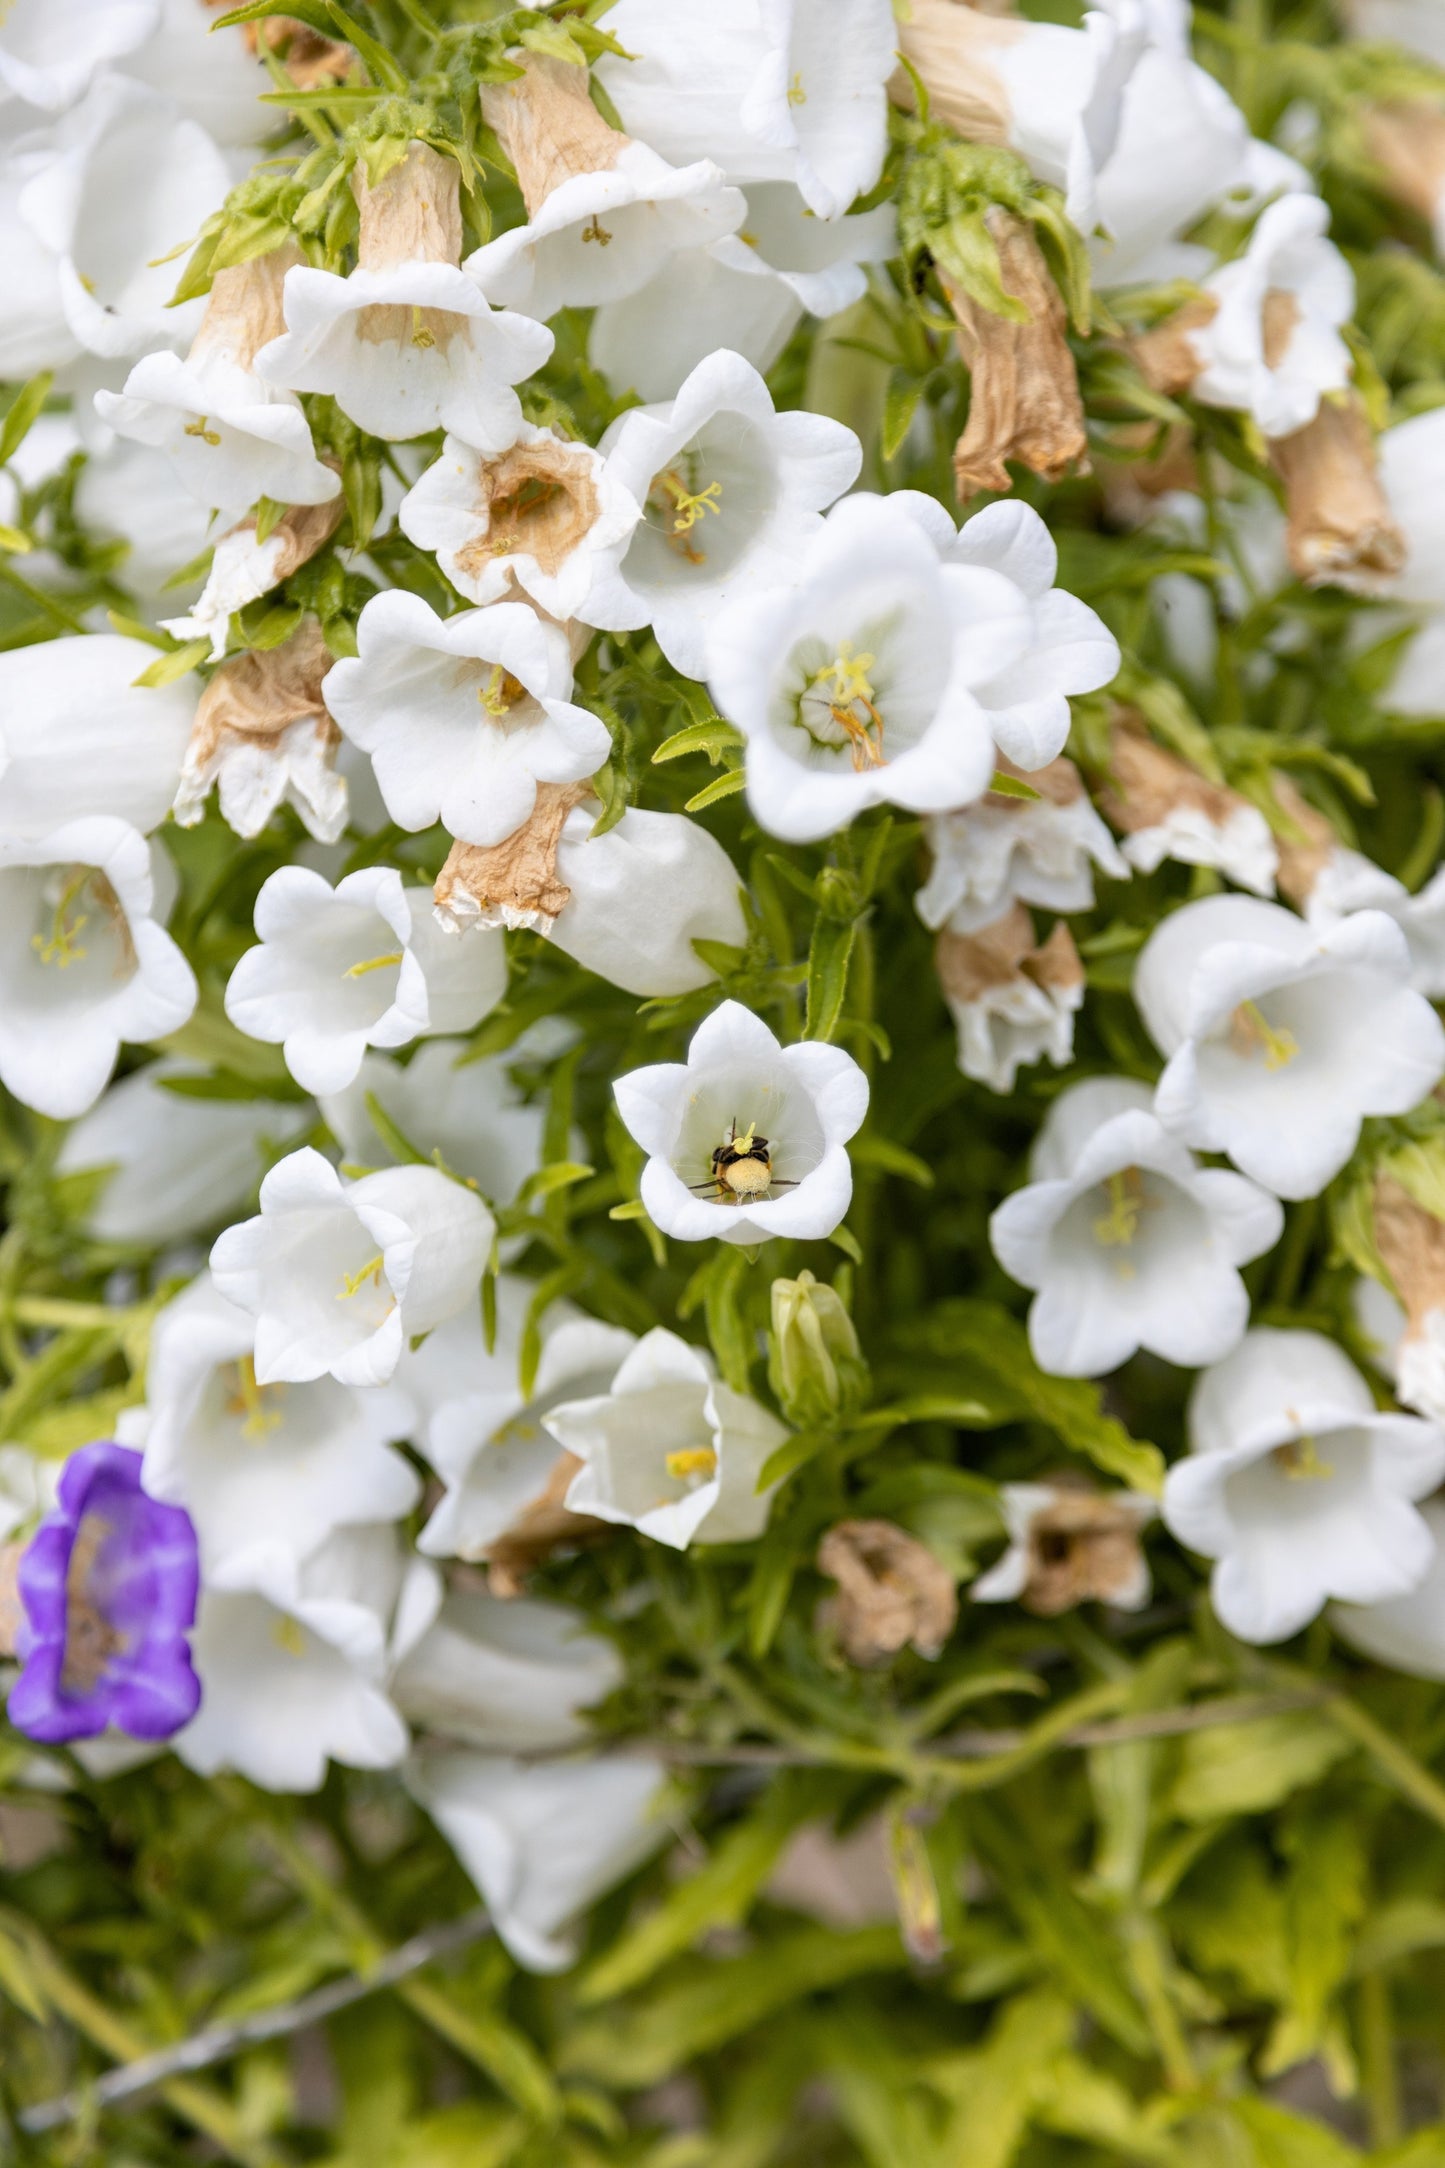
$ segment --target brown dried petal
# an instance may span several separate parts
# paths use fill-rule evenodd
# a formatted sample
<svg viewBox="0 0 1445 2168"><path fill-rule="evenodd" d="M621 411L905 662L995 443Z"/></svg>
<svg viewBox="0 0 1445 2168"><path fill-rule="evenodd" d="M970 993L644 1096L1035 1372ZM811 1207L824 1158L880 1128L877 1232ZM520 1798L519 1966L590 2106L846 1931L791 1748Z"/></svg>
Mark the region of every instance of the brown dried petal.
<svg viewBox="0 0 1445 2168"><path fill-rule="evenodd" d="M534 444L517 444L493 459L478 454L475 476L478 510L486 517L486 531L457 553L458 569L473 577L498 557L525 554L532 557L545 575L554 575L596 522L599 506L593 456L586 447L544 440Z"/></svg>
<svg viewBox="0 0 1445 2168"><path fill-rule="evenodd" d="M1027 1580L1019 1601L1040 1616L1055 1616L1086 1601L1118 1602L1136 1593L1144 1566L1140 1537L1141 1513L1137 1503L1095 1492L1086 1486L1060 1483L1054 1487L1048 1503L1033 1515L1027 1534Z"/></svg>
<svg viewBox="0 0 1445 2168"><path fill-rule="evenodd" d="M1167 397L1177 397L1189 390L1204 367L1190 334L1205 329L1217 313L1218 303L1214 296L1202 295L1159 324L1129 341L1128 349L1147 385Z"/></svg>
<svg viewBox="0 0 1445 2168"><path fill-rule="evenodd" d="M944 929L935 944L935 964L942 989L949 1002L964 1007L1024 977L1045 988L1074 988L1083 982L1083 969L1069 928L1063 920L1057 922L1045 943L1036 946L1032 917L1024 904L1016 903L998 920L973 935L959 935Z"/></svg>
<svg viewBox="0 0 1445 2168"><path fill-rule="evenodd" d="M1302 910L1319 877L1340 846L1340 840L1327 818L1304 798L1289 778L1276 771L1271 779L1274 797L1289 823L1288 829L1274 833L1279 863L1276 878L1279 893Z"/></svg>
<svg viewBox="0 0 1445 2168"><path fill-rule="evenodd" d="M898 49L917 74L928 94L930 119L943 122L969 141L1001 147L1009 146L1012 111L1007 89L994 64L998 52L1027 34L1023 23L997 19L1006 11L971 7L958 0L911 0L898 25ZM915 107L915 87L906 70L899 69L888 86L894 102L910 111Z"/></svg>
<svg viewBox="0 0 1445 2168"><path fill-rule="evenodd" d="M958 346L972 377L967 425L954 450L954 471L960 501L981 490L1007 492L1013 485L1005 462L1015 460L1051 483L1072 471L1089 472L1084 416L1074 359L1065 337L1065 308L1029 224L993 208L986 221L998 247L1003 287L1029 310L1028 321L1012 322L975 303L944 275L941 280L958 325Z"/></svg>
<svg viewBox="0 0 1445 2168"><path fill-rule="evenodd" d="M1116 829L1128 835L1160 826L1179 808L1195 809L1219 829L1249 804L1238 793L1197 773L1188 763L1155 741L1138 718L1126 714L1111 732L1109 782L1097 795L1099 809Z"/></svg>
<svg viewBox="0 0 1445 2168"><path fill-rule="evenodd" d="M460 169L455 161L414 140L403 157L374 188L367 179L363 161L353 169L352 185L359 209L358 262L367 269L382 270L405 262L430 261L456 265L461 258L462 226L459 202Z"/></svg>
<svg viewBox="0 0 1445 2168"><path fill-rule="evenodd" d="M286 331L282 289L287 271L304 260L298 246L292 241L244 263L219 270L214 276L204 317L191 349L192 357L215 354L228 356L240 367L249 369L260 348Z"/></svg>
<svg viewBox="0 0 1445 2168"><path fill-rule="evenodd" d="M1414 1331L1419 1330L1428 1314L1445 1306L1445 1224L1417 1203L1397 1181L1386 1174L1377 1179L1374 1195L1374 1224L1376 1244Z"/></svg>
<svg viewBox="0 0 1445 2168"><path fill-rule="evenodd" d="M570 1452L561 1451L543 1490L523 1508L508 1530L487 1548L488 1586L491 1594L506 1601L524 1594L530 1574L558 1550L598 1539L608 1532L608 1523L570 1511L565 1504L566 1493L583 1462Z"/></svg>
<svg viewBox="0 0 1445 2168"><path fill-rule="evenodd" d="M259 54L263 39L268 50L282 53L285 73L298 89L312 89L345 80L355 59L351 47L289 17L273 17L262 23L250 23L240 27L251 52ZM219 8L229 5L231 0L208 0L208 4Z"/></svg>
<svg viewBox="0 0 1445 2168"><path fill-rule="evenodd" d="M883 1520L855 1520L839 1523L822 1538L817 1555L817 1570L838 1583L838 1594L829 1604L829 1616L844 1655L855 1665L866 1666L884 1662L908 1645L930 1659L940 1652L956 1624L958 1605L952 1576L927 1547L895 1525Z"/></svg>
<svg viewBox="0 0 1445 2168"><path fill-rule="evenodd" d="M24 1622L24 1611L18 1588L18 1568L26 1546L22 1543L11 1543L0 1548L0 1659L17 1656L19 1639Z"/></svg>
<svg viewBox="0 0 1445 2168"><path fill-rule="evenodd" d="M1367 153L1382 174L1384 191L1428 222L1433 222L1445 187L1445 109L1424 100L1408 100L1367 107L1362 115Z"/></svg>
<svg viewBox="0 0 1445 2168"><path fill-rule="evenodd" d="M1286 542L1291 569L1308 585L1336 584L1368 593L1402 570L1406 555L1405 540L1394 520L1378 476L1372 434L1361 402L1353 395L1342 400L1324 399L1314 419L1301 430L1270 441L1270 460L1285 484L1288 519Z"/></svg>
<svg viewBox="0 0 1445 2168"><path fill-rule="evenodd" d="M556 862L562 830L570 810L593 795L590 782L565 784L538 783L535 807L528 820L499 844L487 848L455 840L434 886L434 907L462 926L485 914L501 913L504 924L547 932L570 898L571 891L557 876Z"/></svg>
<svg viewBox="0 0 1445 2168"><path fill-rule="evenodd" d="M288 640L272 650L250 650L224 663L208 683L198 707L187 752L187 764L212 761L224 739L275 740L294 722L310 716L325 726L330 742L340 744L340 733L326 711L320 686L333 661L317 620L308 618Z"/></svg>
<svg viewBox="0 0 1445 2168"><path fill-rule="evenodd" d="M522 77L503 83L481 86L482 116L495 131L515 170L529 218L560 183L576 175L611 169L630 139L608 125L589 98L587 69L532 52L512 52L507 57L523 66Z"/></svg>

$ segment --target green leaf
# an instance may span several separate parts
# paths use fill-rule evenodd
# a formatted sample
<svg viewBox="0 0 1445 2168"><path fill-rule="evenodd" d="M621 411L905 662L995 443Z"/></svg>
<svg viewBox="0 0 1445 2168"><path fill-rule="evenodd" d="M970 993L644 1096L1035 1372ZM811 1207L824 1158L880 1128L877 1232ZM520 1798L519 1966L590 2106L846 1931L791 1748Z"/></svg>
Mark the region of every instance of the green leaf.
<svg viewBox="0 0 1445 2168"><path fill-rule="evenodd" d="M186 643L161 656L141 672L132 682L135 687L154 689L179 681L211 656L210 638L200 638Z"/></svg>
<svg viewBox="0 0 1445 2168"><path fill-rule="evenodd" d="M33 547L31 539L22 529L6 524L0 523L0 550L15 555L29 554Z"/></svg>
<svg viewBox="0 0 1445 2168"><path fill-rule="evenodd" d="M857 920L842 921L821 915L814 922L808 960L806 1017L803 1036L810 1040L830 1041L836 1033L846 996L850 963L857 932Z"/></svg>
<svg viewBox="0 0 1445 2168"><path fill-rule="evenodd" d="M1186 1821L1204 1821L1230 1815L1260 1813L1276 1807L1296 1789L1312 1784L1350 1750L1350 1743L1324 1714L1306 1710L1262 1718L1249 1724L1218 1726L1189 1735L1184 1742L1180 1768L1171 1799L1175 1812Z"/></svg>
<svg viewBox="0 0 1445 2168"><path fill-rule="evenodd" d="M924 387L920 381L895 371L889 380L885 398L880 442L883 458L891 462L902 448L920 401Z"/></svg>
<svg viewBox="0 0 1445 2168"><path fill-rule="evenodd" d="M742 768L724 772L686 801L684 810L689 813L702 810L743 790L746 784L746 774Z"/></svg>
<svg viewBox="0 0 1445 2168"><path fill-rule="evenodd" d="M1030 802L1040 802L1043 795L1023 778L1013 776L1000 769L994 772L988 789L993 795Z"/></svg>
<svg viewBox="0 0 1445 2168"><path fill-rule="evenodd" d="M590 1178L597 1171L589 1164L566 1161L554 1163L536 1170L521 1187L516 1202L520 1205L526 1205Z"/></svg>
<svg viewBox="0 0 1445 2168"><path fill-rule="evenodd" d="M53 381L52 373L47 371L35 376L22 386L11 403L0 426L0 466L8 464L42 411Z"/></svg>
<svg viewBox="0 0 1445 2168"><path fill-rule="evenodd" d="M875 1168L881 1172L895 1175L925 1189L933 1189L935 1182L934 1172L927 1163L916 1155L875 1132L866 1132L851 1140L849 1152L855 1166Z"/></svg>
<svg viewBox="0 0 1445 2168"><path fill-rule="evenodd" d="M720 763L725 753L744 749L746 742L743 734L719 715L708 719L690 724L665 739L652 754L652 763L659 764L697 752L704 752L715 766Z"/></svg>

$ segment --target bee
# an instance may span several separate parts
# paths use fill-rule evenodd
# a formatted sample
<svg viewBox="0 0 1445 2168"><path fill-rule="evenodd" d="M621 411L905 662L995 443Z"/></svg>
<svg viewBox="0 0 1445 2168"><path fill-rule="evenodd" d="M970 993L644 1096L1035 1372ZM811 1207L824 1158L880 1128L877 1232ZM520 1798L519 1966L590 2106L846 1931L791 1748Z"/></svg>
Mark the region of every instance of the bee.
<svg viewBox="0 0 1445 2168"><path fill-rule="evenodd" d="M797 1187L797 1182L774 1177L769 1140L756 1134L756 1125L752 1122L741 1135L734 1117L721 1144L714 1148L711 1157L711 1176L707 1181L689 1186L695 1193L708 1194L725 1203L739 1204L764 1198L769 1191Z"/></svg>

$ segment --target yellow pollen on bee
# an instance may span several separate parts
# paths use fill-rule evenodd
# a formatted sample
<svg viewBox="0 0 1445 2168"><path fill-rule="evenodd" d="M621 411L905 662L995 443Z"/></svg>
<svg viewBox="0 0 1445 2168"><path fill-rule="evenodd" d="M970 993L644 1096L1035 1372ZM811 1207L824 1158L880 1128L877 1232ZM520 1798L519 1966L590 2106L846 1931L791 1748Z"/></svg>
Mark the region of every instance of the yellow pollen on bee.
<svg viewBox="0 0 1445 2168"><path fill-rule="evenodd" d="M721 1180L735 1195L760 1195L771 1186L773 1177L770 1165L756 1158L744 1157L721 1169Z"/></svg>
<svg viewBox="0 0 1445 2168"><path fill-rule="evenodd" d="M305 1634L300 1624L293 1616L281 1615L273 1622L272 1637L276 1645L285 1653L297 1659L305 1654Z"/></svg>
<svg viewBox="0 0 1445 2168"><path fill-rule="evenodd" d="M855 654L850 642L841 642L833 661L812 675L809 683L828 692L830 717L847 738L855 773L885 764L882 743L884 724L869 674L876 666L876 656L871 652ZM865 711L862 717L856 712L860 708Z"/></svg>
<svg viewBox="0 0 1445 2168"><path fill-rule="evenodd" d="M383 1253L378 1253L354 1273L342 1275L342 1288L336 1299L343 1300L353 1298L369 1280L380 1290L384 1263Z"/></svg>
<svg viewBox="0 0 1445 2168"><path fill-rule="evenodd" d="M202 414L194 421L185 425L184 432L187 436L202 440L212 447L219 446L222 440L219 432L208 427L208 417Z"/></svg>
<svg viewBox="0 0 1445 2168"><path fill-rule="evenodd" d="M677 1450L668 1453L664 1459L668 1475L676 1480L685 1481L695 1477L710 1479L717 1471L717 1455L714 1449L705 1446Z"/></svg>
<svg viewBox="0 0 1445 2168"><path fill-rule="evenodd" d="M403 951L399 950L382 954L357 962L346 969L343 976L349 979L357 979L375 971L399 964L403 961Z"/></svg>
<svg viewBox="0 0 1445 2168"><path fill-rule="evenodd" d="M1320 1459L1316 1442L1312 1436L1306 1435L1275 1448L1273 1457L1289 1480L1322 1480L1331 1478L1335 1472L1333 1465Z"/></svg>
<svg viewBox="0 0 1445 2168"><path fill-rule="evenodd" d="M286 1392L284 1385L262 1387L257 1381L253 1356L240 1357L232 1367L237 1380L236 1389L227 1399L226 1410L228 1414L245 1416L241 1434L249 1440L258 1441L281 1424L283 1419L280 1409L266 1406L266 1395L270 1393L280 1397Z"/></svg>
<svg viewBox="0 0 1445 2168"><path fill-rule="evenodd" d="M580 238L583 243L595 242L604 248L611 243L613 235L601 225L598 216L594 213L589 223L582 231Z"/></svg>
<svg viewBox="0 0 1445 2168"><path fill-rule="evenodd" d="M787 102L792 106L801 106L807 102L807 93L802 83L801 76L801 71L794 71L787 94Z"/></svg>
<svg viewBox="0 0 1445 2168"><path fill-rule="evenodd" d="M79 936L90 922L90 914L82 911L71 917L71 909L83 893L92 877L93 868L81 868L76 870L65 884L55 905L49 934L37 933L31 937L31 947L43 965L54 965L61 970L85 958L88 952L79 943Z"/></svg>
<svg viewBox="0 0 1445 2168"><path fill-rule="evenodd" d="M1239 1004L1231 1014L1228 1042L1234 1052L1246 1058L1252 1057L1256 1050L1263 1049L1265 1071L1275 1073L1284 1069L1298 1056L1300 1049L1297 1039L1287 1028L1271 1025L1257 1003L1251 1000Z"/></svg>
<svg viewBox="0 0 1445 2168"><path fill-rule="evenodd" d="M423 313L420 305L412 305L412 329L410 335L410 343L415 347L421 349L429 349L434 347L436 343L435 335L423 320Z"/></svg>

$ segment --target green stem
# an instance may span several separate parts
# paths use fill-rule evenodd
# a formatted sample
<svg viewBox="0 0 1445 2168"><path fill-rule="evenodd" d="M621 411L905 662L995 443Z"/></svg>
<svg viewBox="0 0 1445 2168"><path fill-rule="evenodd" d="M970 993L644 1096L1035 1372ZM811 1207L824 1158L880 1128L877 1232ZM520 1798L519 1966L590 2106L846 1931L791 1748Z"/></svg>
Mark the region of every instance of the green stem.
<svg viewBox="0 0 1445 2168"><path fill-rule="evenodd" d="M1398 2068L1388 1981L1382 1968L1365 1972L1359 1983L1358 2029L1363 2078L1372 2147L1380 2150L1397 2144L1404 2133Z"/></svg>

